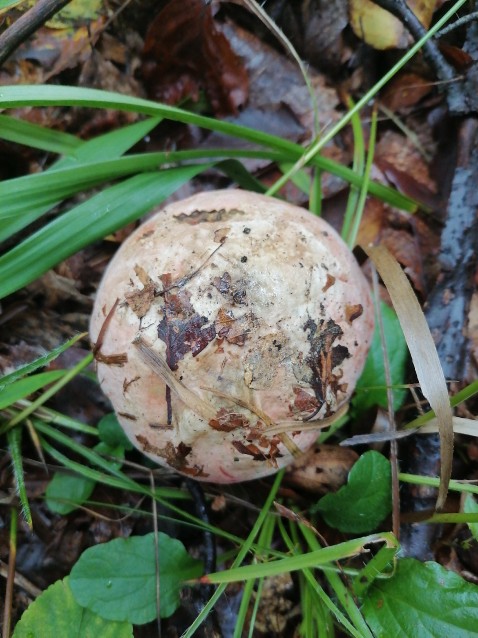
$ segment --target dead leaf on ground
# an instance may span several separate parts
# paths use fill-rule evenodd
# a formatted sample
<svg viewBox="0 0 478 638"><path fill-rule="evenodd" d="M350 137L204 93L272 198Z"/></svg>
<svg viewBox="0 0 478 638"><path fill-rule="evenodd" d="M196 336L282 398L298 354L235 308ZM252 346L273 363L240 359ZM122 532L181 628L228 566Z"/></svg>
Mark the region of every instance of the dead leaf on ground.
<svg viewBox="0 0 478 638"><path fill-rule="evenodd" d="M380 102L395 114L401 113L402 114L407 112L418 103L434 89L434 83L429 79L415 73L405 72L396 75L387 85L381 95Z"/></svg>
<svg viewBox="0 0 478 638"><path fill-rule="evenodd" d="M437 185L431 176L428 164L415 144L402 134L391 131L386 131L377 144L374 159L374 168L379 170L387 183L393 186L406 195L419 201L428 208L435 208L437 201Z"/></svg>
<svg viewBox="0 0 478 638"><path fill-rule="evenodd" d="M248 77L241 60L232 50L226 38L217 28L213 19L211 7L200 0L172 0L153 20L146 35L143 56L142 73L150 98L170 104L176 104L186 99L198 101L201 91L205 92L215 115L222 116L234 113L246 103L248 92Z"/></svg>
<svg viewBox="0 0 478 638"><path fill-rule="evenodd" d="M316 494L323 494L329 492L333 492L346 483L349 471L358 458L357 454L349 448L330 445L321 445L317 444L297 460L288 468L285 478L286 484Z"/></svg>

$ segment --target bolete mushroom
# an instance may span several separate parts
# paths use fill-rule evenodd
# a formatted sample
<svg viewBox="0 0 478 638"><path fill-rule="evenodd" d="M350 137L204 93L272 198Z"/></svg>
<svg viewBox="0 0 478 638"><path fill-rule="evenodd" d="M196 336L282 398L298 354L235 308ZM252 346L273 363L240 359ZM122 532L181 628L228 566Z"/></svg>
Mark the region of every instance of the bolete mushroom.
<svg viewBox="0 0 478 638"><path fill-rule="evenodd" d="M121 424L132 443L155 461L196 479L222 483L233 483L272 474L314 443L322 424L348 402L364 364L373 332L373 308L367 283L349 249L328 224L303 209L279 200L240 190L204 192L169 205L139 227L120 247L107 269L98 291L90 326L100 385L111 401Z"/></svg>

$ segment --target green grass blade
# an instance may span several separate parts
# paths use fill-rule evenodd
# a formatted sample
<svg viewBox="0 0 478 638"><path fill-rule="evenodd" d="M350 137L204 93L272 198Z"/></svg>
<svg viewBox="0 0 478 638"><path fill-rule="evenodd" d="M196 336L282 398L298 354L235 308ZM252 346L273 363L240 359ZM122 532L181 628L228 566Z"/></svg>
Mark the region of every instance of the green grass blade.
<svg viewBox="0 0 478 638"><path fill-rule="evenodd" d="M254 541L256 537L259 533L269 513L282 481L284 470L281 470L276 476L261 510L247 539L243 541L239 551L233 563L233 567L236 567L242 563L246 556L253 547ZM226 583L219 586L193 622L182 635L182 638L191 638L204 620L217 601L223 593L226 587Z"/></svg>
<svg viewBox="0 0 478 638"><path fill-rule="evenodd" d="M363 181L359 193L358 199L356 203L345 240L351 250L355 247L359 229L365 208L368 193L368 189L375 151L375 147L377 128L377 110L374 108L371 121L367 156L365 166L363 169Z"/></svg>
<svg viewBox="0 0 478 638"><path fill-rule="evenodd" d="M36 374L18 380L8 385L0 388L0 410L4 409L19 400L29 396L43 387L58 380L65 374L66 370L55 370Z"/></svg>
<svg viewBox="0 0 478 638"><path fill-rule="evenodd" d="M315 578L312 570L308 568L303 568L301 572L311 592L313 592L322 605L325 617L325 611L328 610L345 629L355 638L363 638L356 631L354 627L339 608L335 604ZM279 526L283 538L290 552L294 555L300 555L299 552L300 545L298 541L297 525L291 526L293 539L287 534L282 520L279 520Z"/></svg>
<svg viewBox="0 0 478 638"><path fill-rule="evenodd" d="M20 500L23 516L30 529L33 527L31 513L25 484L22 457L21 448L22 428L16 428L9 432L7 438L11 457L14 476L18 494Z"/></svg>
<svg viewBox="0 0 478 638"><path fill-rule="evenodd" d="M5 254L0 257L0 298L5 296L21 288L37 278L58 263L93 242L100 239L144 214L160 203L184 183L211 165L193 165L181 168L166 170L159 173L147 173L135 176L121 183L107 189L54 220Z"/></svg>
<svg viewBox="0 0 478 638"><path fill-rule="evenodd" d="M355 602L351 593L337 572L330 571L324 572L324 576L335 593L339 601L346 612L350 620L358 633L365 638L374 638L369 628ZM299 525L300 529L309 547L313 551L320 551L321 547L316 537L309 528L303 525Z"/></svg>
<svg viewBox="0 0 478 638"><path fill-rule="evenodd" d="M260 193L265 193L265 186L258 180L245 168L241 162L233 159L229 159L218 162L215 167L225 174L243 188L248 190Z"/></svg>
<svg viewBox="0 0 478 638"><path fill-rule="evenodd" d="M0 107L7 108L22 106L78 106L116 109L141 113L152 116L157 116L219 132L227 135L252 142L288 154L288 161L298 161L304 156L304 149L300 145L270 134L240 125L199 115L179 108L125 95L94 89L79 87L46 85L41 87L41 92L37 85L17 85L0 87ZM361 177L355 174L352 169L342 166L338 163L314 153L307 153L308 160L311 164L340 177L353 184L360 187L362 182ZM370 182L370 193L379 197L389 204L410 212L417 210L418 203L391 188L372 182Z"/></svg>
<svg viewBox="0 0 478 638"><path fill-rule="evenodd" d="M152 117L143 120L106 133L84 142L68 157L60 159L56 164L52 166L51 170L55 170L74 163L79 164L95 161L113 159L119 157L131 148L155 128L161 121L162 117Z"/></svg>
<svg viewBox="0 0 478 638"><path fill-rule="evenodd" d="M348 112L319 139L307 148L295 165L272 186L268 190L269 195L275 194L291 177L295 172L304 166L312 162L329 141L338 134L361 109L368 104L389 81L404 67L407 62L413 58L423 45L427 41L449 21L453 18L457 10L464 5L467 0L457 0L452 6L429 30L424 36L414 43L408 51L396 62L394 66L385 73L363 96Z"/></svg>
<svg viewBox="0 0 478 638"><path fill-rule="evenodd" d="M255 584L255 580L251 580L245 583L240 606L236 620L236 626L234 631L233 638L240 638L244 635L243 631L247 616L247 614L253 595ZM277 518L270 517L265 519L258 540L258 545L267 548L272 546L273 535ZM257 584L257 590L252 612L250 616L249 638L253 636L255 620L259 607L262 588L264 583L264 579L260 579ZM260 560L268 560L269 554L267 551L259 555ZM254 562L258 562L257 553Z"/></svg>
<svg viewBox="0 0 478 638"><path fill-rule="evenodd" d="M83 334L79 334L74 337L63 344L54 349L49 353L38 358L32 362L23 366L0 378L0 393L4 387L33 372L38 369L47 365L65 351L75 344L80 339L85 335Z"/></svg>
<svg viewBox="0 0 478 638"><path fill-rule="evenodd" d="M0 115L0 139L24 145L48 152L68 155L74 152L83 142L75 136L48 128L6 115Z"/></svg>
<svg viewBox="0 0 478 638"><path fill-rule="evenodd" d="M68 370L64 370L60 378L42 393L39 397L28 403L27 407L13 416L9 422L0 426L0 435L12 428L32 414L37 408L41 406L72 379L90 364L93 360L93 354L89 353L72 368Z"/></svg>
<svg viewBox="0 0 478 638"><path fill-rule="evenodd" d="M273 561L263 564L234 567L224 572L217 572L206 576L200 581L204 583L221 584L275 575L285 572L320 567L332 562L359 555L366 550L365 545L382 542L389 543L393 546L398 545L392 534L385 532L379 534L375 534L340 543L336 545L322 548L318 550Z"/></svg>
<svg viewBox="0 0 478 638"><path fill-rule="evenodd" d="M363 175L365 163L365 144L362 125L359 113L355 113L351 120L351 124L353 133L353 146L354 150L352 167L356 174ZM341 231L341 235L346 243L350 233L355 211L356 211L359 198L359 188L355 186L351 186L348 197ZM353 108L353 103L350 98L347 104L349 108Z"/></svg>
<svg viewBox="0 0 478 638"><path fill-rule="evenodd" d="M0 183L0 198L2 202L0 237L0 242L33 222L59 203L63 199L85 189L125 174L137 172L127 166L125 172L115 173L114 169L118 167L113 161L111 173L104 169L104 165L109 166L108 161L117 159L158 124L161 118L151 118L112 132L107 133L87 142L81 143L71 156L61 158L49 169L43 173L26 176L5 181ZM56 171L64 171L59 176L52 175ZM128 157L129 167L135 164ZM156 169L157 165L151 163L150 168ZM88 164L93 164L92 168L88 169Z"/></svg>

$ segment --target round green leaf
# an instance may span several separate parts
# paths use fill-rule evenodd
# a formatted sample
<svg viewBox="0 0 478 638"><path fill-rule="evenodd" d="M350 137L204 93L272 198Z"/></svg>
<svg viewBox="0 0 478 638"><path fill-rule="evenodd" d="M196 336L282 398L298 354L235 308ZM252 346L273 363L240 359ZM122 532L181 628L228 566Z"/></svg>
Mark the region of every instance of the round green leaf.
<svg viewBox="0 0 478 638"><path fill-rule="evenodd" d="M455 573L447 570L437 563L433 562L422 563L414 559L404 559L398 561L396 574L390 579L376 579L370 589L362 607L362 611L376 638L476 638L478 634L478 587L466 581Z"/></svg>
<svg viewBox="0 0 478 638"><path fill-rule="evenodd" d="M52 638L53 636L74 638L133 638L133 630L131 624L127 622L115 622L104 619L79 605L75 600L72 594L67 577L61 581L57 581L46 590L28 607L15 627L13 638Z"/></svg>
<svg viewBox="0 0 478 638"><path fill-rule="evenodd" d="M368 451L362 455L349 472L348 483L336 492L327 494L319 501L314 510L320 512L327 524L343 532L360 534L374 530L378 525L391 511L391 471L389 461L380 453L373 451Z"/></svg>
<svg viewBox="0 0 478 638"><path fill-rule="evenodd" d="M127 450L132 450L133 446L125 434L118 421L115 413L106 414L99 422L98 427L99 435L102 441L112 448L115 448L120 446Z"/></svg>
<svg viewBox="0 0 478 638"><path fill-rule="evenodd" d="M70 579L71 588L76 601L81 605L99 614L104 618L121 621L127 620L134 624L144 624L156 618L156 594L155 535L152 533L141 537L120 538L87 549L73 568ZM169 617L179 606L180 587L185 580L198 577L202 572L202 563L189 555L181 542L159 532L158 539L159 546L160 610L161 617Z"/></svg>
<svg viewBox="0 0 478 638"><path fill-rule="evenodd" d="M46 502L50 510L61 515L66 515L73 511L80 505L84 503L91 495L95 486L95 481L86 477L74 474L71 475L59 472L61 473L55 473L46 490Z"/></svg>

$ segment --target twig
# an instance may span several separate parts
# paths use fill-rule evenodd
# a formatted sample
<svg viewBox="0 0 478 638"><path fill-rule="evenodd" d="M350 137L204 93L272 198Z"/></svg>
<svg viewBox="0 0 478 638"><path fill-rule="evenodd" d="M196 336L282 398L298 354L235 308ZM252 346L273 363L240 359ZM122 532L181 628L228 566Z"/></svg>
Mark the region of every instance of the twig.
<svg viewBox="0 0 478 638"><path fill-rule="evenodd" d="M473 21L478 20L478 10L467 15L463 16L447 26L442 29L435 34L435 38L440 38L461 27Z"/></svg>
<svg viewBox="0 0 478 638"><path fill-rule="evenodd" d="M11 54L41 26L61 9L72 0L38 0L33 7L19 18L8 28L0 36L0 66L6 61Z"/></svg>
<svg viewBox="0 0 478 638"><path fill-rule="evenodd" d="M204 493L203 489L199 483L189 478L185 478L185 482L188 490L192 496L196 511L197 517L201 519L205 524L209 525L209 515ZM214 538L212 532L206 528L203 532L204 552L204 569L205 573L213 573L216 569L216 548Z"/></svg>
<svg viewBox="0 0 478 638"><path fill-rule="evenodd" d="M440 51L436 43L431 38L423 44L423 52L424 56L434 71L439 81L442 82L447 93L448 101L448 105L451 112L461 112L463 109L463 95L461 87L456 81L458 79L453 68L446 60ZM427 31L404 0L372 0L375 4L388 11L400 20L416 41L425 36Z"/></svg>

